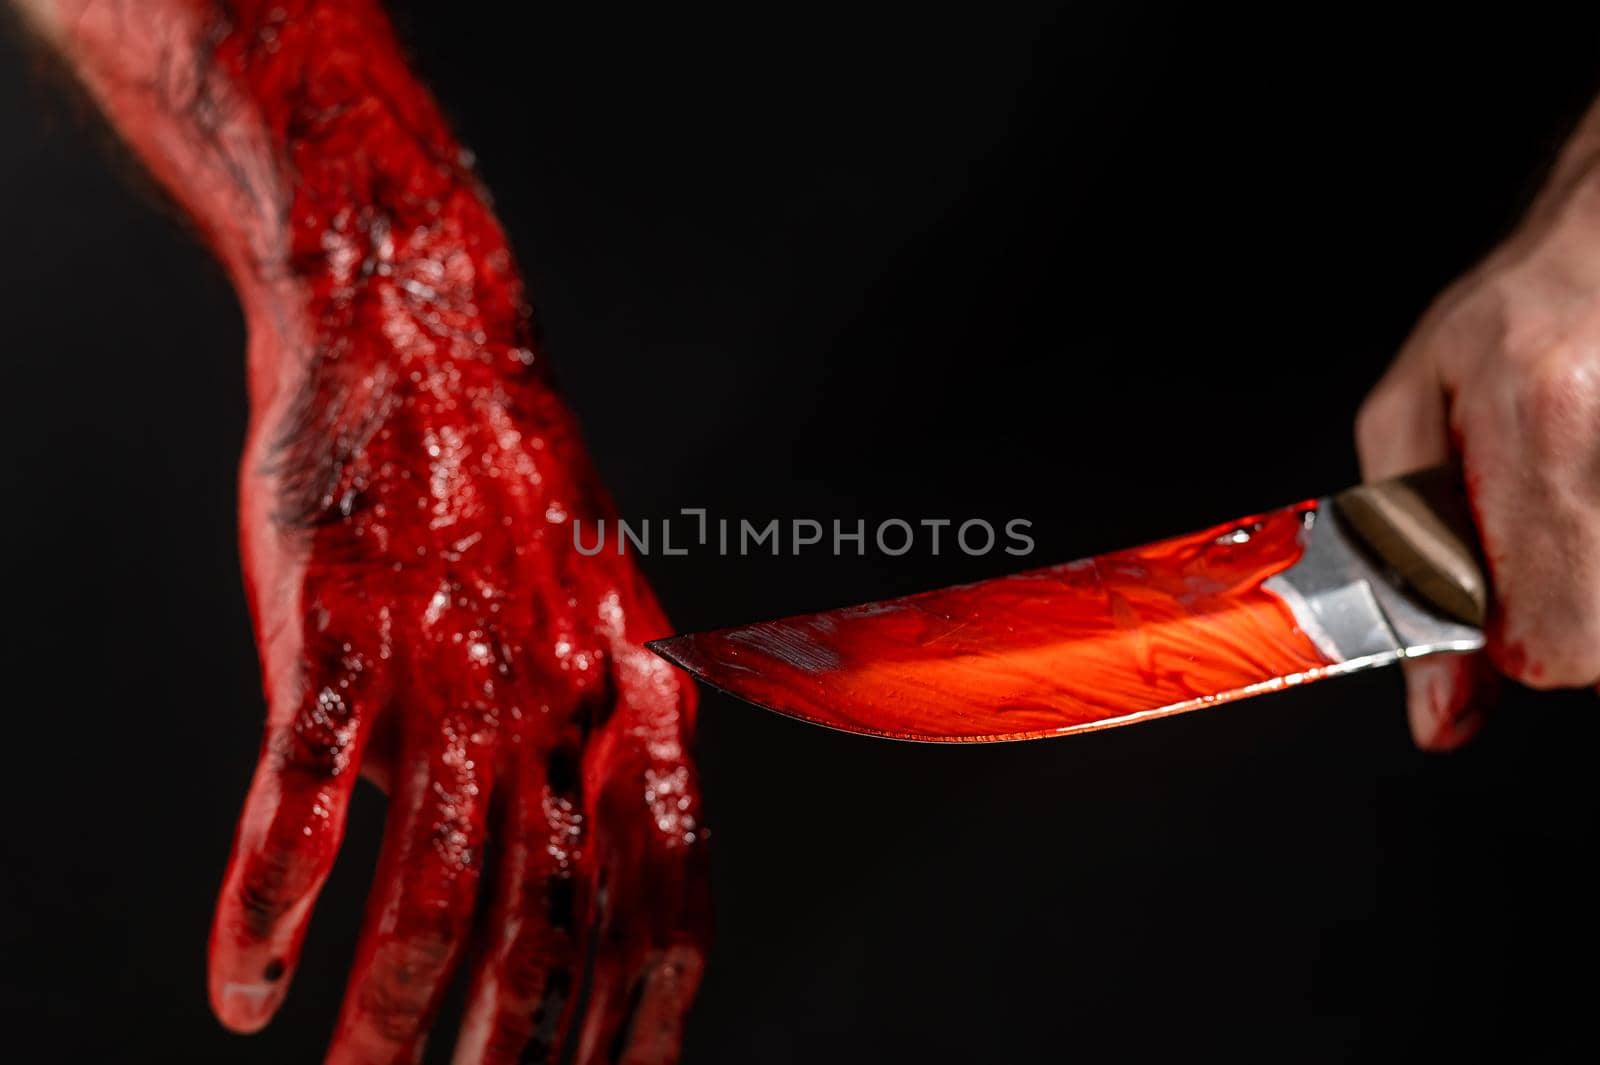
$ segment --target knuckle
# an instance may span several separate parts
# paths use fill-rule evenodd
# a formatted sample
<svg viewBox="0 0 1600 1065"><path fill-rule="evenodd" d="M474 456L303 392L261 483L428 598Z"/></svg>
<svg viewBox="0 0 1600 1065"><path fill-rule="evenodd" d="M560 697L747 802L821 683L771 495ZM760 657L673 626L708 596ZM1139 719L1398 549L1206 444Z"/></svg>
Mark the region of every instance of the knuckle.
<svg viewBox="0 0 1600 1065"><path fill-rule="evenodd" d="M240 883L237 898L243 923L253 938L263 938L269 933L285 909L284 896L281 883L266 877L251 877Z"/></svg>
<svg viewBox="0 0 1600 1065"><path fill-rule="evenodd" d="M235 891L235 897L243 925L250 937L256 939L268 939L308 888L307 880L312 874L298 853L277 847L269 847L254 856L240 872Z"/></svg>
<svg viewBox="0 0 1600 1065"><path fill-rule="evenodd" d="M1561 343L1526 363L1521 370L1515 388L1517 419L1535 458L1558 461L1575 457L1580 451L1587 453L1586 443L1600 432L1600 359L1581 347L1570 343Z"/></svg>
<svg viewBox="0 0 1600 1065"><path fill-rule="evenodd" d="M448 935L425 932L410 936L385 940L375 950L368 975L358 994L360 1012L373 1031L387 1041L402 1045L414 1039L431 1010L433 993L455 955L457 944L455 934L459 929L452 927Z"/></svg>
<svg viewBox="0 0 1600 1065"><path fill-rule="evenodd" d="M329 685L307 694L295 719L274 738L274 752L283 771L332 778L349 769L355 750L359 726L359 715L350 700Z"/></svg>

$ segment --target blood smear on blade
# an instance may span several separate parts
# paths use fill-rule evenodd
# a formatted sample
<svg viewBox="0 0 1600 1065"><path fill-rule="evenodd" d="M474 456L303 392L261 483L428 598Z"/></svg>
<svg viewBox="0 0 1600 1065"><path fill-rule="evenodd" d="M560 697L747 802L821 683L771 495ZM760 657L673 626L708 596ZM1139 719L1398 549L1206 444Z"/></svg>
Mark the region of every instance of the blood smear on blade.
<svg viewBox="0 0 1600 1065"><path fill-rule="evenodd" d="M822 725L907 739L962 741L1020 739L1084 731L1253 694L1320 677L1333 664L1299 627L1289 606L1265 584L1300 560L1316 503L1308 502L1154 544L1011 576L823 614L681 638L674 650L710 682L770 708Z"/></svg>

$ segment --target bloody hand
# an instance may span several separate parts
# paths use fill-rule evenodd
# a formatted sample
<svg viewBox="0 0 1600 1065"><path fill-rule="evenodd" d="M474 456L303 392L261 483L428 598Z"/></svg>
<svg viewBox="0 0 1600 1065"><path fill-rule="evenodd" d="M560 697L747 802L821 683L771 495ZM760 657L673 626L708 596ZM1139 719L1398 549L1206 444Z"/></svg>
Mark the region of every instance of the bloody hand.
<svg viewBox="0 0 1600 1065"><path fill-rule="evenodd" d="M268 728L217 908L209 980L217 1016L240 1031L264 1025L286 993L315 897L333 864L358 771L389 791L391 805L380 865L329 1062L415 1061L440 998L476 927L478 951L457 1062L553 1061L572 1046L577 1061L675 1059L680 1017L698 983L706 918L699 803L686 745L695 712L692 688L641 645L667 628L629 558L576 553L571 522L604 515L609 507L532 343L523 294L503 235L432 101L406 70L381 12L368 0L218 5L202 0L155 0L134 4L31 0L30 15L82 78L119 132L197 221L235 280L250 326L251 428L241 471L242 544L268 699Z"/></svg>
<svg viewBox="0 0 1600 1065"><path fill-rule="evenodd" d="M1440 463L1453 454L1463 465L1495 591L1485 655L1430 657L1405 664L1411 729L1419 745L1439 750L1457 746L1474 734L1497 690L1496 671L1535 688L1600 687L1600 109L1598 102L1567 144L1545 188L1512 236L1436 301L1363 406L1356 427L1364 475L1373 480Z"/></svg>

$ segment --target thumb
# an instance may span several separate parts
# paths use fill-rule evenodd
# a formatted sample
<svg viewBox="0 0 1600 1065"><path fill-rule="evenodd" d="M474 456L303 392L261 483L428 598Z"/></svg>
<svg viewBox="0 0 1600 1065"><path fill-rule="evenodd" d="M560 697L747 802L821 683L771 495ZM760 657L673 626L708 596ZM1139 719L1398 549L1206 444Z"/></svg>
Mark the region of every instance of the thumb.
<svg viewBox="0 0 1600 1065"><path fill-rule="evenodd" d="M1499 693L1499 678L1484 653L1433 656L1403 663L1407 691L1408 719L1413 739L1419 748L1430 751L1450 751L1466 743L1481 727L1487 710Z"/></svg>
<svg viewBox="0 0 1600 1065"><path fill-rule="evenodd" d="M1356 421L1356 440L1363 478L1371 482L1446 463L1450 454L1445 391L1419 345L1414 345L1399 358L1362 405ZM1463 655L1439 655L1402 662L1407 691L1408 718L1414 742L1423 750L1444 751L1461 746L1478 731L1487 708L1498 694L1498 678L1483 652Z"/></svg>

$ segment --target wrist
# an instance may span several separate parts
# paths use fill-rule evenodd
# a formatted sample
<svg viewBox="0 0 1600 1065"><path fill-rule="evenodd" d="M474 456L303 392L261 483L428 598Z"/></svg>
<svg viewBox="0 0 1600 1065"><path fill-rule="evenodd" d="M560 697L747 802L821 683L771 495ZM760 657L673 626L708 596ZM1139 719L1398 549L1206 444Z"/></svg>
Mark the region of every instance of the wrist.
<svg viewBox="0 0 1600 1065"><path fill-rule="evenodd" d="M526 300L501 230L472 186L463 181L431 203L396 207L389 203L348 203L331 212L324 228L302 225L287 243L289 250L279 261L238 280L250 334L249 361L252 405L257 411L287 410L312 374L328 377L341 389L353 390L383 385L403 392L419 388L455 393L476 385L526 381L535 363Z"/></svg>
<svg viewBox="0 0 1600 1065"><path fill-rule="evenodd" d="M1537 230L1565 222L1600 225L1600 101L1596 101L1561 150L1542 189L1529 210L1527 220Z"/></svg>

